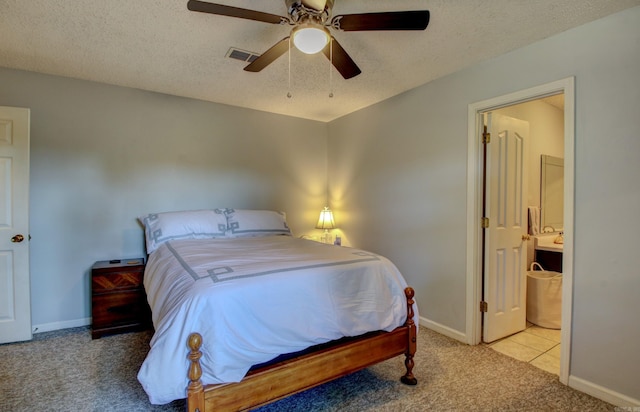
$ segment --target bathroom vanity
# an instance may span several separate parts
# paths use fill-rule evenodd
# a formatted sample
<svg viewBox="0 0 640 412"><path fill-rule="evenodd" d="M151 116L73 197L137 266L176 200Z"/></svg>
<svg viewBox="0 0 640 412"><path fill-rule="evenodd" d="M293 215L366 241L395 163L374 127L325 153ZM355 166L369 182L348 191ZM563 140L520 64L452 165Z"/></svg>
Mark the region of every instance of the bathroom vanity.
<svg viewBox="0 0 640 412"><path fill-rule="evenodd" d="M555 243L556 239L562 234L556 232L554 233L547 233L535 236L534 237L534 250L535 256L534 260L540 264L545 270L554 271L562 273L563 243Z"/></svg>

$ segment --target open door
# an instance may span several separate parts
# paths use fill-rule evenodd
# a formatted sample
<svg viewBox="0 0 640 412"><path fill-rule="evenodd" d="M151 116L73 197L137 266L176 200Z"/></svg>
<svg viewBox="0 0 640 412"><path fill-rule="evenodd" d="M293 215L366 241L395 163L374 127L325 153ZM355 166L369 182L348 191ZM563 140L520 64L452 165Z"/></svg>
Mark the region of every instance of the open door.
<svg viewBox="0 0 640 412"><path fill-rule="evenodd" d="M483 340L488 343L526 329L526 300L527 226L528 222L527 207L527 152L529 136L529 122L489 112L486 116L487 129L490 133L490 138L486 139L485 186L485 216L489 219L483 224L484 230Z"/></svg>

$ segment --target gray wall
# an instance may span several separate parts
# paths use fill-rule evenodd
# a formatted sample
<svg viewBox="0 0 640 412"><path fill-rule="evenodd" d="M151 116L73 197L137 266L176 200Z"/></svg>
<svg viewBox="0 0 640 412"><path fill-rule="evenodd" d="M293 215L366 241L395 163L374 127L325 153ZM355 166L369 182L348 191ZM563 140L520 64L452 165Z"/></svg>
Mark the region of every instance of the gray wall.
<svg viewBox="0 0 640 412"><path fill-rule="evenodd" d="M143 232L136 218L150 212L218 207L263 208L285 211L294 234L301 235L311 231L326 200L326 124L216 104L82 81L0 68L0 105L31 108L30 250L32 305L32 324L45 330L88 324L90 315L89 269L96 260L144 256Z"/></svg>
<svg viewBox="0 0 640 412"><path fill-rule="evenodd" d="M640 279L637 260L637 235L640 231L640 187L639 183L640 125L640 6L566 32L430 83L329 123L329 199L351 244L378 252L392 259L415 288L421 316L432 322L465 334L465 308L471 297L465 295L467 131L467 113L469 104L573 76L576 80L576 98L574 290L570 381L579 381L640 402L640 385L637 378L640 362L637 344L640 340Z"/></svg>

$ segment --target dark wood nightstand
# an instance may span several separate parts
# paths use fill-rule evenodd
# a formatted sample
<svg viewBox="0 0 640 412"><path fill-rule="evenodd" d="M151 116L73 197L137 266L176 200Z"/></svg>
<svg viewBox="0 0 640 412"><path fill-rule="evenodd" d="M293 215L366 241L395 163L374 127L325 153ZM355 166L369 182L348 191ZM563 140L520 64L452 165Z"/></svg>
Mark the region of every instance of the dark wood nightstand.
<svg viewBox="0 0 640 412"><path fill-rule="evenodd" d="M143 258L106 261L99 261L94 264L91 270L92 304L92 338L95 339L105 335L145 329L151 326L151 316L143 285L145 263Z"/></svg>

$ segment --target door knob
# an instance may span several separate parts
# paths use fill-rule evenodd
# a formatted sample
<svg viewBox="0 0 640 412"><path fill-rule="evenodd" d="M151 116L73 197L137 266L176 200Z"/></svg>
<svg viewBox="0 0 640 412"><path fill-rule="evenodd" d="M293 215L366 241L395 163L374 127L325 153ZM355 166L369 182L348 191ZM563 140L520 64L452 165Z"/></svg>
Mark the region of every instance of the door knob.
<svg viewBox="0 0 640 412"><path fill-rule="evenodd" d="M530 240L530 235L528 234L524 234L523 236L522 234L522 239L523 241L527 241Z"/></svg>
<svg viewBox="0 0 640 412"><path fill-rule="evenodd" d="M11 242L18 243L22 242L24 240L24 236L20 234L17 234L11 238Z"/></svg>

